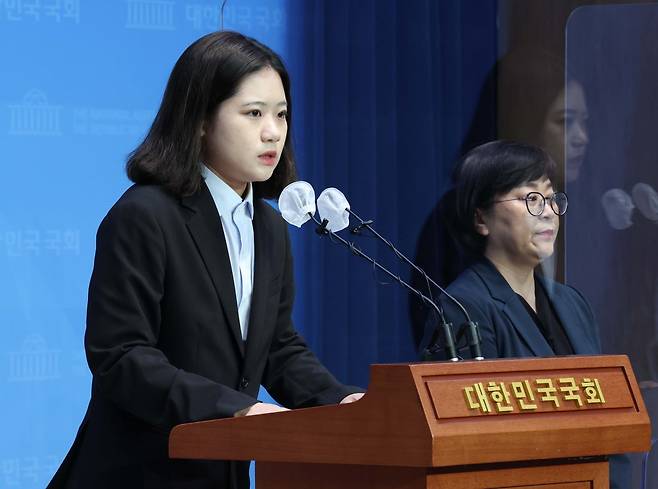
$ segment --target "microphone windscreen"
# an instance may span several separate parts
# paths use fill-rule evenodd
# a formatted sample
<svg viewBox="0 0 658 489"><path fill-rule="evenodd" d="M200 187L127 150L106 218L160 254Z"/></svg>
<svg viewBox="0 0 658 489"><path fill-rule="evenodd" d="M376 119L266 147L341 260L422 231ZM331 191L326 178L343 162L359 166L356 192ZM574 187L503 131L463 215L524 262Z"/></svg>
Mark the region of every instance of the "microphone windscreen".
<svg viewBox="0 0 658 489"><path fill-rule="evenodd" d="M278 200L278 206L283 218L289 223L297 227L301 227L306 222L315 214L316 210L314 189L308 182L302 181L296 181L286 186L283 190Z"/></svg>
<svg viewBox="0 0 658 489"><path fill-rule="evenodd" d="M633 199L639 211L648 219L654 221L658 221L658 195L654 189L650 185L640 182L633 187L632 192Z"/></svg>
<svg viewBox="0 0 658 489"><path fill-rule="evenodd" d="M344 194L339 190L335 188L327 188L318 196L317 205L321 220L328 220L326 228L334 233L342 230L349 226L349 214L346 210L351 208Z"/></svg>
<svg viewBox="0 0 658 489"><path fill-rule="evenodd" d="M606 191L601 197L601 203L608 222L613 229L620 230L626 229L633 225L632 214L635 207L631 198L623 189L617 188L613 188Z"/></svg>

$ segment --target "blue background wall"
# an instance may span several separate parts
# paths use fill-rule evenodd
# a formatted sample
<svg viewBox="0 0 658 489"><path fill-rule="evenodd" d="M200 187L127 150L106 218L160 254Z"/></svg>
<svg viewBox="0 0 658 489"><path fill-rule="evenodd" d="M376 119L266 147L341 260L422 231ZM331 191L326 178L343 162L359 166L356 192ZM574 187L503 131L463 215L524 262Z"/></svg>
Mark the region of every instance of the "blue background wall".
<svg viewBox="0 0 658 489"><path fill-rule="evenodd" d="M45 485L67 451L87 405L90 382L82 345L85 321L86 291L93 259L95 231L104 214L129 184L123 172L125 157L143 137L155 113L171 67L188 43L219 26L219 2L136 0L116 2L19 0L0 2L0 57L3 66L0 81L0 160L4 176L0 201L0 388L0 487L39 488ZM364 215L377 218L380 229L392 238L404 237L402 248L412 254L416 230L440 191L480 83L472 79L471 94L462 96L460 80L451 78L462 71L460 33L468 19L457 2L443 2L440 7L426 2L382 2L260 1L239 0L227 3L223 27L252 35L282 54L293 76L299 172L320 190L327 185L341 186ZM295 314L299 328L340 379L366 385L369 362L414 359L403 293L393 288L377 289L366 266L360 269L341 250L330 250L307 230L292 231L296 252L299 295ZM397 84L413 85L417 80L422 91L401 96ZM398 190L399 177L423 183L424 189L410 184ZM484 58L495 56L495 43L485 43ZM494 10L490 1L482 24L490 24ZM448 83L459 97L443 99ZM402 128L409 123L424 130L422 135ZM443 146L431 139L437 132L446 135ZM419 49L418 57L404 57L407 48ZM446 107L452 120L447 128L444 123ZM485 72L488 67L473 63L473 68ZM378 184L365 183L372 174ZM484 33L494 40L492 27Z"/></svg>
<svg viewBox="0 0 658 489"><path fill-rule="evenodd" d="M89 401L90 379L82 344L85 323L86 291L93 261L95 233L100 220L129 183L124 173L125 158L145 134L157 109L170 69L187 44L220 25L218 1L163 1L19 0L0 2L0 165L2 169L2 190L0 196L0 456L0 488L42 488L52 476L71 443ZM224 27L253 35L285 55L289 9L286 0L242 1L226 5Z"/></svg>
<svg viewBox="0 0 658 489"><path fill-rule="evenodd" d="M0 217L0 488L41 488L48 482L70 445L88 403L90 380L82 344L85 322L86 292L93 259L95 232L102 217L129 184L124 174L125 158L144 135L156 111L171 67L188 43L219 26L219 1L135 0L100 2L89 0L0 0L0 163L3 170ZM447 185L451 167L471 123L485 76L497 59L496 2L492 0L399 1L231 0L225 9L224 26L254 36L281 53L292 74L295 140L301 177L312 182L318 192L328 185L343 189L357 212L376 221L376 227L410 256L414 254L423 224ZM344 382L367 385L369 363L415 360L406 295L394 286L377 286L371 269L307 229L292 229L298 289L295 323L330 369ZM407 277L385 250L365 238L359 245ZM484 111L492 125L495 120L493 101Z"/></svg>
<svg viewBox="0 0 658 489"><path fill-rule="evenodd" d="M129 185L124 173L125 158L145 134L156 111L171 67L187 44L220 25L218 0L0 0L0 190L0 488L43 488L66 453L86 409L91 381L83 350L87 285L93 260L95 232L104 214ZM329 185L343 189L357 214L374 219L376 228L412 257L427 248L436 256L432 215L438 199L448 187L451 168L462 148L475 141L495 137L496 113L495 86L485 84L498 58L497 0L229 0L223 26L259 38L282 55L293 77L294 133L300 175L320 191ZM588 295L602 321L606 351L632 353L649 404L656 410L656 263L645 244L654 243L658 228L635 212L632 227L623 232L610 231L598 206L599 194L613 185L628 190L640 180L655 185L655 60L642 47L655 46L655 12L630 8L579 11L570 24L568 64L584 83L590 105L590 148L582 178L568 189L572 202L567 228L569 236L595 235L601 237L590 247L590 240L567 239L567 278ZM370 363L415 360L408 296L395 286L377 286L384 278L306 228L292 230L298 294L294 316L298 328L332 371L345 382L367 385ZM363 237L358 244L407 279L409 275L384 248Z"/></svg>

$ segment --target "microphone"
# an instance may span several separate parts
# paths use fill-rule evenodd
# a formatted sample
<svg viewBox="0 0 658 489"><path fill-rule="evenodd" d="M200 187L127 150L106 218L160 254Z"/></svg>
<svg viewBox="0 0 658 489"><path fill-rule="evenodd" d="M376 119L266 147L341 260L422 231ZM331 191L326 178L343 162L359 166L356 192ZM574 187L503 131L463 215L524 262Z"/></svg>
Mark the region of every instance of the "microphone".
<svg viewBox="0 0 658 489"><path fill-rule="evenodd" d="M343 226L343 221L333 227L341 229L348 227L350 214L361 223L350 231L354 234L359 234L364 228L371 232L375 237L384 243L394 252L397 257L423 276L428 284L428 290L431 296L430 283L436 287L458 307L467 320L461 326L457 335L458 341L465 330L468 338L468 344L471 355L475 360L484 360L481 349L481 337L477 323L473 321L464 306L455 298L433 280L419 267L396 248L393 243L385 238L372 227L373 220L365 221L351 210L346 198L339 190L332 188L327 188L320 195L318 199L318 208L321 218L325 218L330 221L340 215L340 211L344 212L347 216L347 223ZM438 329L437 329L424 353L427 357L437 351ZM444 322L444 316L440 315Z"/></svg>
<svg viewBox="0 0 658 489"><path fill-rule="evenodd" d="M337 235L332 229L345 229L340 227L344 222L340 220L336 221L335 217L333 228L330 220L323 216L332 215L332 211L340 211L342 205L346 205L343 209L350 207L345 197L340 191L327 193L323 191L324 197L318 200L318 207L329 214L323 214L319 221L315 216L315 206L310 210L301 206L302 199L291 198L291 196L298 196L297 189L310 185L305 182L294 182L304 184L286 191L292 184L286 187L281 195L288 206L299 205L294 209L286 206L286 213L281 212L284 220L298 226L295 222L302 222L300 217L303 213L305 218L301 224L311 219L318 225L316 232L322 236L330 236L333 242L339 243L349 248L352 253L364 259L406 288L417 296L426 304L432 306L442 320L445 334L446 350L451 361L458 361L453 332L450 326L445 321L443 310L421 292L381 265L375 260L364 253L354 244ZM289 216L294 222L288 221ZM349 223L349 215L346 222ZM340 215L341 211L336 213Z"/></svg>
<svg viewBox="0 0 658 489"><path fill-rule="evenodd" d="M284 188L281 193L278 200L278 207L284 219L287 222L299 228L313 216L316 210L315 197L315 192L312 186L308 182L302 181L297 181L291 183Z"/></svg>
<svg viewBox="0 0 658 489"><path fill-rule="evenodd" d="M333 232L339 232L349 226L349 212L350 206L344 194L336 188L331 187L322 191L317 200L317 208L321 218L328 221L327 228Z"/></svg>
<svg viewBox="0 0 658 489"><path fill-rule="evenodd" d="M638 209L644 217L652 221L658 221L658 195L654 189L648 184L640 182L635 184L632 190L632 196Z"/></svg>

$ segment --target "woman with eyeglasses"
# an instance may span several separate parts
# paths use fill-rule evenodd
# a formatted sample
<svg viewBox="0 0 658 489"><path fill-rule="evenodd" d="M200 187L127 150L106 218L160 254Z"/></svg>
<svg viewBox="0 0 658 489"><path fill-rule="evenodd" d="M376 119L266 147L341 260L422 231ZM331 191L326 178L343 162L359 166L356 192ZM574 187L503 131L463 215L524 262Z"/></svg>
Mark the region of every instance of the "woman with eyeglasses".
<svg viewBox="0 0 658 489"><path fill-rule="evenodd" d="M544 150L534 146L510 141L494 141L477 147L466 154L455 171L454 212L448 225L461 248L472 263L446 290L464 305L472 320L478 323L482 339L482 351L485 358L538 357L575 354L584 355L601 353L598 327L589 304L576 289L553 281L536 273L537 266L552 254L561 216L566 213L568 205L567 196L553 187L556 164ZM610 487L614 489L628 487L630 479L630 460L624 454L611 457ZM443 296L441 300L446 319L457 329L465 322L463 312ZM432 337L436 326L431 324L424 338ZM425 350L434 348L425 341L421 346ZM440 350L435 353L437 359L445 357Z"/></svg>
<svg viewBox="0 0 658 489"><path fill-rule="evenodd" d="M482 350L485 358L543 356L575 354L595 354L600 352L598 329L590 307L581 294L573 288L553 281L536 273L537 266L552 254L562 215L567 211L568 203L567 196L553 187L556 164L544 150L530 145L508 141L494 141L475 148L463 158L456 170L454 195L455 212L449 226L463 251L468 255L471 265L449 286L448 291L464 305L472 319L478 323L482 339ZM441 298L446 317L456 330L465 322L464 314L448 300ZM435 325L429 325L424 338L432 337Z"/></svg>

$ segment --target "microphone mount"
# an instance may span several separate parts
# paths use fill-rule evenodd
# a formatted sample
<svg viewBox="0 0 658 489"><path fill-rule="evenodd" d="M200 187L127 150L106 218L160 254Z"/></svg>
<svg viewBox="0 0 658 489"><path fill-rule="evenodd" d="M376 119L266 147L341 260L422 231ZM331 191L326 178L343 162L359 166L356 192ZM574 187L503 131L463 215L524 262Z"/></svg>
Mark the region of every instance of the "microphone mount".
<svg viewBox="0 0 658 489"><path fill-rule="evenodd" d="M351 233L357 235L361 234L362 230L363 229L367 227L372 225L374 222L373 220L366 220L368 221L363 221L358 225L354 227L350 230Z"/></svg>
<svg viewBox="0 0 658 489"><path fill-rule="evenodd" d="M310 212L309 214L314 221L318 226L315 231L318 235L325 235L330 233L330 232L327 228L328 223L329 223L328 219L323 219L320 223Z"/></svg>

